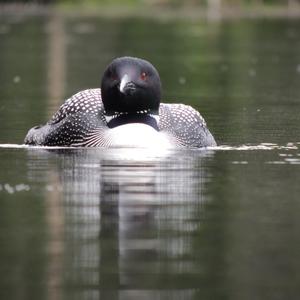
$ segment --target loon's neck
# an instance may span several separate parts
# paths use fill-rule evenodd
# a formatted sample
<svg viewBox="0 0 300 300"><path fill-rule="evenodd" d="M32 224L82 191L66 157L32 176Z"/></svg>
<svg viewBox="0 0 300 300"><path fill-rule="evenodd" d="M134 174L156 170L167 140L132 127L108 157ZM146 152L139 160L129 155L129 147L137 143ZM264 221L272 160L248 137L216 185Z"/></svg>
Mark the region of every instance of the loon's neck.
<svg viewBox="0 0 300 300"><path fill-rule="evenodd" d="M131 113L125 113L114 116L105 116L107 122L107 126L110 128L115 128L115 127L127 124L134 123L140 123L148 125L155 129L157 131L159 131L158 123L159 121L159 117L160 116L151 114Z"/></svg>

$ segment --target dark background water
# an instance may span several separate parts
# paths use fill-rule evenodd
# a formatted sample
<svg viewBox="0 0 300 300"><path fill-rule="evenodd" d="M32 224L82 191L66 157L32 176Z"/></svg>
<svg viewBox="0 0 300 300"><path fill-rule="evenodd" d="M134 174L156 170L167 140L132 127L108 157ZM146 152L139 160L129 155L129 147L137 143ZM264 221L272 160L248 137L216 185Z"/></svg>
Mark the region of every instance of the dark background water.
<svg viewBox="0 0 300 300"><path fill-rule="evenodd" d="M163 102L184 102L200 109L219 145L230 146L206 151L172 151L162 154L125 149L56 150L0 147L0 299L299 299L300 244L299 203L300 186L299 181L300 162L299 139L300 21L285 19L236 20L210 23L204 21L130 17L118 19L53 15L39 16L1 15L0 27L0 144L21 144L29 127L46 121L65 99L81 89L98 87L103 69L114 57L124 55L144 57L153 63L160 72L164 90Z"/></svg>

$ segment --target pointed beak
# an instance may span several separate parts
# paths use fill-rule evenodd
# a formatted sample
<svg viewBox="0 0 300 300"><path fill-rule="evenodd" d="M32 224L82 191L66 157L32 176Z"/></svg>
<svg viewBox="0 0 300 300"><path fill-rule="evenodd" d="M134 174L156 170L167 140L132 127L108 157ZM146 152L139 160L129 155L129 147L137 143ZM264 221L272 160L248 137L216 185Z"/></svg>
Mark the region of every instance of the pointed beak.
<svg viewBox="0 0 300 300"><path fill-rule="evenodd" d="M129 78L128 74L125 74L121 79L120 86L119 88L121 93L125 93L125 89L126 85L130 82L130 78Z"/></svg>
<svg viewBox="0 0 300 300"><path fill-rule="evenodd" d="M137 87L134 81L132 81L132 78L127 74L125 74L121 79L119 89L122 94L127 95L131 95L135 92Z"/></svg>

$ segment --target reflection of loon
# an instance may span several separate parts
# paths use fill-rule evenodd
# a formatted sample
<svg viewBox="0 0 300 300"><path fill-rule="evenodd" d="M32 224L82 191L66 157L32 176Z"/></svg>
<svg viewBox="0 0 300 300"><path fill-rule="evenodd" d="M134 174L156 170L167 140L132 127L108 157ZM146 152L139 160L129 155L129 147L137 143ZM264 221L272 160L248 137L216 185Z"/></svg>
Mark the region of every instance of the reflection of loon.
<svg viewBox="0 0 300 300"><path fill-rule="evenodd" d="M206 201L205 186L211 176L208 172L207 163L214 153L209 151L180 151L180 159L177 151L165 158L154 157L148 160L133 161L125 159L121 153L129 149L79 149L75 151L62 149L46 150L29 149L30 176L34 182L41 179L41 166L52 175L47 195L52 198L48 200L49 205L57 204L55 215L51 209L46 212L52 225L63 224L63 228L58 228L58 235L52 235L49 244L56 248L60 245L62 260L57 262L65 277L59 286L75 289L83 294L79 299L194 299L199 280L194 280L188 283L184 280L201 274L191 264L191 258L199 254L199 245L195 242L198 238L199 223L204 213L204 205ZM57 252L52 252L50 262L55 263ZM130 149L134 152L147 152L147 149ZM109 291L116 291L117 296L105 294ZM162 285L162 277L167 281L167 285ZM55 169L52 167L55 160ZM151 286L148 291L145 287Z"/></svg>
<svg viewBox="0 0 300 300"><path fill-rule="evenodd" d="M25 144L56 146L100 146L104 147L127 146L162 146L170 147L174 146L197 147L215 146L215 141L208 129L204 120L198 112L189 106L181 104L160 104L161 86L159 75L155 68L148 62L144 60L130 57L122 57L114 60L107 68L103 76L101 89L92 89L79 92L65 102L46 125L33 127L28 133L25 139Z"/></svg>

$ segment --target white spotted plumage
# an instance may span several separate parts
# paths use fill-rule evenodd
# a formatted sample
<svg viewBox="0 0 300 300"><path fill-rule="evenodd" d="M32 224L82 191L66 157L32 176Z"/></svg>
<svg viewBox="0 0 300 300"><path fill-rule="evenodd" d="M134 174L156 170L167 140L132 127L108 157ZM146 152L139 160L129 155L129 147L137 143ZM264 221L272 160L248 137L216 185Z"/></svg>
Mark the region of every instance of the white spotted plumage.
<svg viewBox="0 0 300 300"><path fill-rule="evenodd" d="M30 130L25 139L25 143L32 144L40 144L52 146L73 146L96 147L107 147L120 144L112 139L117 139L117 134L111 134L113 132L107 126L107 122L101 97L101 93L100 89L89 89L77 93L67 100L63 104L46 125L40 128ZM198 147L205 146L205 140L213 138L207 128L204 120L200 113L190 106L182 104L171 104L161 103L159 111L159 135L165 135L167 141L171 141L175 147L181 146L190 147Z"/></svg>

